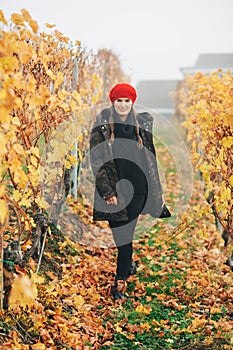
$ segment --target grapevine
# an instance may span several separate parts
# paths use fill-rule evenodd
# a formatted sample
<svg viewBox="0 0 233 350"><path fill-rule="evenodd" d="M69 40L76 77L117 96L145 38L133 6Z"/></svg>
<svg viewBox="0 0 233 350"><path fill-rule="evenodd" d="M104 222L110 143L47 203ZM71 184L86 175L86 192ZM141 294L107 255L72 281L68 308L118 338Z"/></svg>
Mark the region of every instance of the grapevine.
<svg viewBox="0 0 233 350"><path fill-rule="evenodd" d="M27 262L36 249L35 244L39 244L39 237L33 238L35 233L41 235L46 232L49 224L56 221L69 190L64 178L82 158L86 151L87 143L83 141L83 136L88 134L90 119L90 105L103 102L103 83L108 90L115 79L122 79L123 75L118 57L112 52L106 49L100 50L96 53L83 48L80 41L72 42L52 25L46 23L44 31L40 31L39 27L26 9L22 9L20 14L12 14L9 22L5 19L4 14L0 11L0 165L0 211L1 261L5 260L2 252L14 242ZM78 145L78 158L72 155L72 148L75 141ZM111 68L102 66L103 62L107 58L112 63Z"/></svg>
<svg viewBox="0 0 233 350"><path fill-rule="evenodd" d="M212 72L209 76L198 72L194 77L188 76L183 87L179 92L180 103L179 108L180 113L183 117L183 124L187 131L187 140L190 145L192 158L194 166L199 170L205 184L205 197L210 204L217 219L220 223L224 231L233 239L233 206L232 202L233 192L233 177L232 173L233 163L233 78L231 72L223 73L220 68L217 72Z"/></svg>

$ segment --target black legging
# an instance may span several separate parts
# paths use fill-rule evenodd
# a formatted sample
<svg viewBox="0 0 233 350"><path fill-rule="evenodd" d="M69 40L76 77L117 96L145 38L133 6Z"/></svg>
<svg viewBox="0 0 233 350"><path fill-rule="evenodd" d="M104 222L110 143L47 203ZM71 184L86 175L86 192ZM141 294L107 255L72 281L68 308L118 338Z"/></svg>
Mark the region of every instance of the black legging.
<svg viewBox="0 0 233 350"><path fill-rule="evenodd" d="M131 266L132 260L132 253L133 249L132 244L135 228L137 223L139 214L142 212L147 196L143 194L135 194L131 202L127 207L127 211L129 219L126 221L109 221L109 225L110 225L115 243L118 249L117 268L116 273L117 277L121 277L126 278L129 276L129 271Z"/></svg>

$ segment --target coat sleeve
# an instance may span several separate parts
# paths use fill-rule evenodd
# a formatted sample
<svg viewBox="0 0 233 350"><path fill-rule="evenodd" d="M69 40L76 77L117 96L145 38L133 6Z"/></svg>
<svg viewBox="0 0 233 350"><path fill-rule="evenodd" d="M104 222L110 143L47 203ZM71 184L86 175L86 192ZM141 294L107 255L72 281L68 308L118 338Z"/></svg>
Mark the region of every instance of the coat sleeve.
<svg viewBox="0 0 233 350"><path fill-rule="evenodd" d="M103 156L105 146L101 147L101 143L105 141L103 135L99 126L95 124L92 130L90 140L90 159L91 165L95 178L96 184L96 188L99 194L102 198L106 200L114 196L116 196L116 192L115 192L110 180L109 175L107 170L108 164L104 163Z"/></svg>
<svg viewBox="0 0 233 350"><path fill-rule="evenodd" d="M153 169L155 182L158 193L162 194L163 192L158 169L157 158L156 151L154 145L154 139L152 130L153 126L153 117L148 113L145 112L140 114L140 116L141 120L140 120L142 127L141 132L143 136L143 141L144 145L148 150L148 159L150 164L149 166Z"/></svg>
<svg viewBox="0 0 233 350"><path fill-rule="evenodd" d="M142 137L144 146L150 150L156 157L156 153L153 141L152 126L153 128L153 117L148 113L144 112L139 114L140 132Z"/></svg>

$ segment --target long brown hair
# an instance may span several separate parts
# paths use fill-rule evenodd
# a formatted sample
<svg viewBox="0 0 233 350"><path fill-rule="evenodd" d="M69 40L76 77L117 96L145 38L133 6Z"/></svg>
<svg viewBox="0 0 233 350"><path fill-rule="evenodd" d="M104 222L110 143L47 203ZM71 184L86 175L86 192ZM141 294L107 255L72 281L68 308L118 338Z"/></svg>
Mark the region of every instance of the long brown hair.
<svg viewBox="0 0 233 350"><path fill-rule="evenodd" d="M143 142L141 137L140 134L139 124L137 119L136 117L136 113L133 107L132 108L130 112L130 114L131 112L134 119L136 135L137 135L137 146L138 150L141 150L143 146ZM113 118L114 113L116 113L114 106L112 104L110 111L109 126L110 124L111 134L110 139L112 144L113 144L115 139L114 130L114 116Z"/></svg>

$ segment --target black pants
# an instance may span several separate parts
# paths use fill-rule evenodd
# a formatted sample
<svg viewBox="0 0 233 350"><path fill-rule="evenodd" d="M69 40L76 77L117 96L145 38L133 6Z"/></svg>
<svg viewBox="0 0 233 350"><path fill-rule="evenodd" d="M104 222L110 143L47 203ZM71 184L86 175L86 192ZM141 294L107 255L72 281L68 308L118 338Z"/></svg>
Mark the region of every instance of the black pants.
<svg viewBox="0 0 233 350"><path fill-rule="evenodd" d="M117 266L116 275L119 277L123 277L125 278L129 276L129 271L131 266L132 258L133 247L132 243L135 229L138 219L139 214L141 213L144 207L146 200L147 196L143 194L135 194L130 204L128 205L127 210L129 219L126 221L108 221L112 231L114 240L118 250Z"/></svg>

